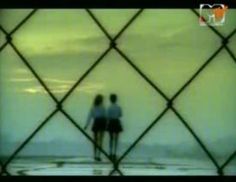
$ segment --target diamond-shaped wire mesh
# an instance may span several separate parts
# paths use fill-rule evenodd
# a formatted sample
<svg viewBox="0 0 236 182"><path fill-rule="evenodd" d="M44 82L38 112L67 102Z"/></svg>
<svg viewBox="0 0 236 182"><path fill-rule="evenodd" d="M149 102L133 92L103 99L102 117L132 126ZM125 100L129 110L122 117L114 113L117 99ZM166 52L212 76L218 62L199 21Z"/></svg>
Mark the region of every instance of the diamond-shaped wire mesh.
<svg viewBox="0 0 236 182"><path fill-rule="evenodd" d="M201 76L212 68L214 63L216 64L216 60L224 50L224 55L231 58L233 65L236 61L233 44L230 39L235 39L236 24L230 31L218 28L219 30L211 26L205 27L205 32L207 28L209 36L216 37L219 41L219 45L212 46L213 52L204 51L205 56L203 60L199 60L197 69L185 75L189 77L182 81L181 85L177 90L173 89L174 92L167 92L161 84L162 79L157 81L147 70L142 70L142 65L138 62L139 56L135 57L135 51L132 55L132 48L138 45L141 52L146 40L141 37L134 37L134 44L129 45L125 38L131 28L135 27L141 19L149 10L133 10L124 15L122 19L126 20L128 16L129 20L123 23L117 24L117 28L109 26L109 21L105 21L107 15L119 16L111 10L99 17L99 11L87 9L79 12L86 14L87 18L80 20L82 25L84 21L90 21L91 27L101 35L105 37L107 41L101 41L101 46L93 58L91 56L90 64L79 71L81 73L76 75L76 70L74 75L75 81L67 86L62 95L57 95L53 90L49 82L45 78L46 76L40 70L47 68L40 68L36 65L38 61L33 62L30 54L27 50L27 46L23 48L27 42L26 38L31 39L27 37L20 38L21 32L28 27L30 32L30 23L37 25L37 21L43 21L42 17L36 15L41 13L44 14L41 10L33 10L26 13L24 12L20 13L14 26L1 24L0 33L5 35L5 41L1 36L0 43L1 56L4 55L4 51L11 50L10 55L14 53L17 59L28 72L34 76L35 82L39 82L40 88L52 99L47 103L53 108L49 108L43 110L51 110L51 112L46 112L46 119L36 117L42 121L37 123L30 132L30 135L24 136L21 144L17 148L13 150L11 155L5 160L1 162L2 168L1 175L11 175L7 168L23 149L29 145L30 141L34 139L38 133L42 131L55 116L59 114L63 115L68 123L70 123L89 141L95 145L97 145L89 134L82 128L81 124L67 109L65 102L70 103L69 98L75 96L75 90L79 89L85 81L104 63L109 61L105 59L112 53L120 57L119 61L129 66L136 75L138 79L142 80L153 89L155 93L153 97L161 98L158 100L163 100L164 105L160 111L156 113L155 117L146 128L142 128L142 132L135 136L134 142L123 151L120 157L116 160L112 160L105 149L97 146L113 166L113 170L109 171L109 175L117 173L123 176L123 171L121 170L122 162L129 153L134 150L145 136L153 132L154 127L158 128L157 123L162 121L162 119L170 113L175 116L179 123L192 138L196 143L215 168L216 172L220 175L224 175L224 169L235 159L236 151L229 155L228 159L220 162L210 149L206 140L190 122L191 118L182 109L178 107L178 102L184 97L183 93L192 92L190 87L199 82ZM48 42L43 42L39 39L34 48L32 44L31 51L37 50L37 44L48 44L49 52L58 50L51 49L50 44L54 44L52 35L48 34ZM198 11L192 9L189 15L197 19L199 15ZM57 57L58 61L53 63L56 68L64 58ZM68 21L68 27L63 27L69 31L78 31L72 29ZM76 18L72 19L77 14L72 12L71 18L74 25ZM49 10L47 13L51 16L54 12L56 17L57 12ZM95 49L92 41L87 49ZM43 27L38 28L43 31L41 32L47 34ZM60 65L62 70L68 64ZM147 24L152 25L152 22L147 22ZM194 59L199 59L196 54ZM158 32L158 28L152 31ZM1 60L3 64L7 60ZM84 40L89 42L85 36ZM145 29L145 22L142 23ZM68 47L67 51L73 48ZM80 25L78 21L78 28L79 29ZM224 57L218 59L221 61ZM78 12L78 20L80 16ZM152 10L157 12L159 10ZM158 18L156 23L158 25ZM86 27L83 28L90 30Z"/></svg>

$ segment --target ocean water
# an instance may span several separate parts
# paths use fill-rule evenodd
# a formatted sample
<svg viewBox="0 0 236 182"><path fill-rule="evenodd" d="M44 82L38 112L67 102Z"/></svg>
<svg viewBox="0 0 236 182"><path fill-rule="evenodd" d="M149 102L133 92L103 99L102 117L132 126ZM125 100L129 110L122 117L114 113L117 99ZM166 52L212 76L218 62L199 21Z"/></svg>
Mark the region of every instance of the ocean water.
<svg viewBox="0 0 236 182"><path fill-rule="evenodd" d="M55 158L43 157L28 158L18 158L13 160L8 167L8 171L13 175L69 175L94 175L98 176L105 175L109 175L113 169L113 165L108 161L104 159L100 162L96 162L92 159L87 157L68 157L64 158L60 157ZM163 159L163 161L159 159L149 159L149 161L141 159L137 159L133 160L132 159L124 161L120 164L119 169L122 171L123 175L217 175L216 169L213 165L209 165L209 161L205 161L184 159ZM230 165L230 167L227 167L225 171L225 175L236 175L236 165ZM119 172L114 172L113 175L119 175Z"/></svg>

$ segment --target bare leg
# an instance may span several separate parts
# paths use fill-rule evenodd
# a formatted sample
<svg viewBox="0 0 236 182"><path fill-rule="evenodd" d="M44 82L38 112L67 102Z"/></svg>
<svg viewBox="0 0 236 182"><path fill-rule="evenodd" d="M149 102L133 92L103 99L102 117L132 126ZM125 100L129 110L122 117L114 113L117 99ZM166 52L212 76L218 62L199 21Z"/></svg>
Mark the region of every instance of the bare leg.
<svg viewBox="0 0 236 182"><path fill-rule="evenodd" d="M98 133L96 132L94 132L94 140L97 145L98 142ZM94 157L96 160L97 156L97 147L94 143Z"/></svg>
<svg viewBox="0 0 236 182"><path fill-rule="evenodd" d="M110 148L110 156L114 155L113 154L113 139L114 141L113 137L113 133L112 132L108 133L110 134L110 142L109 140Z"/></svg>
<svg viewBox="0 0 236 182"><path fill-rule="evenodd" d="M114 151L115 149L114 154L116 156L118 145L118 139L119 133L114 133L114 142L115 144Z"/></svg>
<svg viewBox="0 0 236 182"><path fill-rule="evenodd" d="M103 142L104 132L102 131L99 132L98 140L98 144L101 149L103 146ZM98 152L98 157L100 158L101 151L99 149Z"/></svg>

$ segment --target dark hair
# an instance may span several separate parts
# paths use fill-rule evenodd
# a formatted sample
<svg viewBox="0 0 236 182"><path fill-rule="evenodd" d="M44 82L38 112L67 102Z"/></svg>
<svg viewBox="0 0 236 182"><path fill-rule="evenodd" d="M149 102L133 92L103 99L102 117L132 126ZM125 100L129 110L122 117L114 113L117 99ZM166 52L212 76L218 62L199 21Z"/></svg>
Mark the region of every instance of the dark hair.
<svg viewBox="0 0 236 182"><path fill-rule="evenodd" d="M97 95L96 96L94 100L94 106L98 106L98 105L102 104L103 100L103 96L99 94Z"/></svg>
<svg viewBox="0 0 236 182"><path fill-rule="evenodd" d="M111 94L110 96L110 100L112 103L116 103L117 99L117 95L115 94Z"/></svg>

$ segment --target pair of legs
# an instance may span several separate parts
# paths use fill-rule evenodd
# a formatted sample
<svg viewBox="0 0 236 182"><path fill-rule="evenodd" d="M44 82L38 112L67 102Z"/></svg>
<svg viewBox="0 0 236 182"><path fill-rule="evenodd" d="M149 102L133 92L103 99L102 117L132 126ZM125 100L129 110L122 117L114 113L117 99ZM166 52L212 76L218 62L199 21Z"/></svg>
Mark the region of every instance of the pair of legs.
<svg viewBox="0 0 236 182"><path fill-rule="evenodd" d="M104 131L97 131L95 132L94 133L94 140L99 147L102 148L104 133ZM100 159L101 152L95 144L94 145L94 156L95 160L99 160L100 162L101 158Z"/></svg>
<svg viewBox="0 0 236 182"><path fill-rule="evenodd" d="M109 144L110 148L110 155L113 159L116 158L116 154L118 145L118 141L119 133L117 132L109 132L110 136L110 144L109 142L110 146Z"/></svg>

